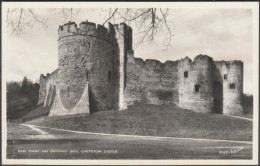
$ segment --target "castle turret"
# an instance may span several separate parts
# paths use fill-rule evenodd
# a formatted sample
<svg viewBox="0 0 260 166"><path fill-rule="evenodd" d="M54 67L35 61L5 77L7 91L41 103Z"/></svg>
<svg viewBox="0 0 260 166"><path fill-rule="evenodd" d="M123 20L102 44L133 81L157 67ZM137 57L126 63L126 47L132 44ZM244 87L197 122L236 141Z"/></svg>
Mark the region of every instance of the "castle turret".
<svg viewBox="0 0 260 166"><path fill-rule="evenodd" d="M239 114L243 113L243 109L241 103L243 92L243 62L239 61L234 61L230 62L227 62L223 68L226 68L225 73L223 73L223 114Z"/></svg>
<svg viewBox="0 0 260 166"><path fill-rule="evenodd" d="M127 34L127 26L120 25L120 27L116 30L111 29L111 25L109 32L107 27L86 21L81 23L78 29L75 23L69 23L65 24L59 28L59 36L58 43L59 47L58 51L59 57L59 85L57 89L60 95L61 101L66 109L70 110L75 107L82 95L87 83L89 88L90 98L89 97L91 110L97 110L110 109L113 107L113 103L117 102L119 97L115 98L114 91L115 87L114 84L119 83L119 77L117 77L119 70L118 68L119 64L119 53L126 55L126 42L124 39L124 34ZM116 43L114 31L118 31L118 43Z"/></svg>
<svg viewBox="0 0 260 166"><path fill-rule="evenodd" d="M61 38L65 36L72 35L76 34L77 32L77 24L74 22L69 22L61 26L59 26L58 33L58 37Z"/></svg>
<svg viewBox="0 0 260 166"><path fill-rule="evenodd" d="M209 57L205 55L198 55L192 62L187 58L183 59L179 62L179 66L178 70L179 74L179 106L183 108L189 109L198 112L212 112L212 77L212 66L213 62L212 58Z"/></svg>

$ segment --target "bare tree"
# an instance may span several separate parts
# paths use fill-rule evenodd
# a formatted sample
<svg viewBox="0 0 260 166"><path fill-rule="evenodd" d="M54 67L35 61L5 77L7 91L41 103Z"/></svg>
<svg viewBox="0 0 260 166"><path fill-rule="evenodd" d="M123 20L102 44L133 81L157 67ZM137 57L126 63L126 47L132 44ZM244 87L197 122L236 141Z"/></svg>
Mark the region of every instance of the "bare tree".
<svg viewBox="0 0 260 166"><path fill-rule="evenodd" d="M6 21L8 26L11 27L12 33L12 34L16 34L19 35L19 34L24 32L26 29L31 28L37 23L41 24L45 30L47 27L47 18L44 17L37 13L34 9L26 8L15 8L13 9L9 9L7 10L7 14Z"/></svg>
<svg viewBox="0 0 260 166"><path fill-rule="evenodd" d="M63 8L58 10L61 10L58 12L62 14L62 19L63 17L64 23L65 23L69 21L75 20L77 19L77 15L80 13L80 9L70 8Z"/></svg>
<svg viewBox="0 0 260 166"><path fill-rule="evenodd" d="M106 15L105 20L103 24L110 22L114 23L124 22L130 25L134 24L138 31L137 35L135 36L137 39L137 47L147 42L155 42L163 45L165 51L170 45L172 40L173 34L173 24L168 18L169 13L169 9L165 8L116 8L112 9L101 9L102 13ZM42 25L45 30L47 27L47 18L38 13L38 10L34 9L26 8L16 8L14 9L8 9L7 13L7 17L6 21L8 26L12 28L11 29L13 34L19 34L34 26L37 23ZM70 8L63 8L61 9L50 9L49 12L57 11L59 15L63 18L63 22L74 21L76 20L79 13L80 13L80 9Z"/></svg>
<svg viewBox="0 0 260 166"><path fill-rule="evenodd" d="M102 9L103 11L108 13L108 15L103 24L110 22L116 23L117 22L124 22L130 25L134 23L138 30L138 32L137 39L138 37L137 47L142 44L146 43L147 42L153 42L157 39L161 39L159 40L164 47L164 50L168 49L171 43L173 35L173 26L174 26L172 22L168 20L169 10L170 9L164 8L165 9L159 8L121 8L117 8L113 9Z"/></svg>
<svg viewBox="0 0 260 166"><path fill-rule="evenodd" d="M11 8L7 9L7 15L6 19L7 25L11 28L12 32L12 34L18 35L33 27L36 23L41 24L44 29L48 28L47 23L47 18L43 16L37 12L39 10L28 8L19 8L9 9ZM64 21L65 24L65 22L75 20L80 11L80 9L66 8L64 8L60 9L51 9L48 11L53 12L57 10L59 14L60 14Z"/></svg>

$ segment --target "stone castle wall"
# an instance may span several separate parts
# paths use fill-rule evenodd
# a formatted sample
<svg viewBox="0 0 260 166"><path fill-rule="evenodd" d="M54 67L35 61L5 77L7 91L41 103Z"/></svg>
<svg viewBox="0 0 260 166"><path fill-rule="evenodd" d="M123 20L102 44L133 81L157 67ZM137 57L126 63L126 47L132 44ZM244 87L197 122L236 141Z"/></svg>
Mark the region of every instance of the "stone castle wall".
<svg viewBox="0 0 260 166"><path fill-rule="evenodd" d="M222 83L222 94L223 114L243 113L243 111L241 103L243 92L243 62L239 61L227 61L229 62L223 61L215 61L216 71L216 76L214 77L214 81ZM233 88L231 87L232 83L235 87ZM225 80L224 75L226 75L226 79Z"/></svg>
<svg viewBox="0 0 260 166"><path fill-rule="evenodd" d="M212 58L202 55L198 55L192 62L189 58L181 59L179 62L178 69L179 73L178 77L179 83L179 106L183 108L189 109L198 112L212 112L211 102L212 92L212 66L213 62ZM184 74L187 73L186 75Z"/></svg>
<svg viewBox="0 0 260 166"><path fill-rule="evenodd" d="M160 61L147 59L145 62L143 59L138 58L134 58L133 51L129 51L128 53L126 69L127 69L126 76L126 86L124 94L124 100L127 105L131 105L135 103L139 103L160 104L158 105L165 104L177 104L179 99L178 98L178 82L176 81L178 77L178 61L168 61L162 64Z"/></svg>
<svg viewBox="0 0 260 166"><path fill-rule="evenodd" d="M50 97L54 88L49 85L55 85L57 93L65 110L73 110L81 99L86 86L88 83L89 105L91 111L115 109L118 109L124 105L120 105L120 97L122 102L123 100L124 78L127 49L131 49L132 45L132 29L125 24L115 25L109 24L108 29L100 25L97 25L86 21L81 23L78 28L74 22L70 22L59 27L58 32L59 36L58 41L58 45L59 67L57 71L49 77L41 77L40 82L42 88L40 91L40 99L39 103L45 103ZM53 80L52 75L55 75L55 82L51 81Z"/></svg>
<svg viewBox="0 0 260 166"><path fill-rule="evenodd" d="M58 80L58 69L57 69L50 74L48 72L46 76L45 76L42 74L41 74L39 82L40 84L39 94L39 98L38 105L42 104L46 105L49 101L49 99L51 95L53 86L57 84Z"/></svg>
<svg viewBox="0 0 260 166"><path fill-rule="evenodd" d="M214 62L212 58L206 55L199 55L195 57L193 61L187 57L178 61L166 61L165 63L155 60L145 60L138 58L134 58L133 51L129 51L127 58L126 87L124 93L124 101L126 105L132 105L136 103L144 103L161 105L164 104L175 104L182 108L192 110L196 112L213 113L234 114L243 112L241 104L241 100L243 91L243 63L240 61L235 61L227 62L223 61L219 62L218 61ZM231 84L235 85L235 89L231 89ZM228 79L224 80L224 75L226 75Z"/></svg>
<svg viewBox="0 0 260 166"><path fill-rule="evenodd" d="M100 25L98 25L96 29L96 24L87 22L81 22L79 29L75 23L66 24L59 28L59 67L60 71L59 74L60 80L59 84L61 100L66 109L71 109L75 107L83 93L85 85L89 82L90 94L90 106L94 110L112 109L113 105L113 93L112 88L113 82L119 80L113 80L112 76L118 73L117 68L113 68L117 58L118 58L117 51L114 47L114 33L110 34L106 28Z"/></svg>
<svg viewBox="0 0 260 166"><path fill-rule="evenodd" d="M86 21L78 25L74 22L70 22L59 27L58 32L58 46L59 66L57 70L50 74L40 76L40 85L39 100L38 104L44 104L44 106L52 106L52 110L50 115L58 115L80 113L88 113L99 110L112 110L110 109L124 110L130 105L137 103L144 103L161 105L166 104L175 104L180 107L198 112L210 112L227 114L242 113L241 101L243 90L243 63L240 61L214 61L211 57L204 55L199 55L195 57L193 61L187 57L177 61L166 61L164 64L157 60L135 58L132 48L132 28L123 23L116 25L108 24L108 28Z"/></svg>

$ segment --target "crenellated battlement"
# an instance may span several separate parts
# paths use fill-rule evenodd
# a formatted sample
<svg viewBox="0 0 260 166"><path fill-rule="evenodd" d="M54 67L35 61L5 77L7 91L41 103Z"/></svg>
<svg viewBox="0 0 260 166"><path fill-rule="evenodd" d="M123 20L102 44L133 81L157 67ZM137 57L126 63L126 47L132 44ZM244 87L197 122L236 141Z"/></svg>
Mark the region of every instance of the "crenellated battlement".
<svg viewBox="0 0 260 166"><path fill-rule="evenodd" d="M79 26L74 22L69 22L59 26L58 33L58 40L61 38L68 36L74 36L72 35L79 36L77 35L84 36L90 36L108 40L112 40L115 39L116 35L115 37L116 32L121 32L119 33L118 33L117 37L121 34L124 36L129 37L129 35L132 35L132 28L128 26L124 23L116 24L114 25L110 23L108 23L108 28L102 25L93 23L87 20L80 23ZM131 33L125 33L129 31ZM124 32L123 34L121 33Z"/></svg>

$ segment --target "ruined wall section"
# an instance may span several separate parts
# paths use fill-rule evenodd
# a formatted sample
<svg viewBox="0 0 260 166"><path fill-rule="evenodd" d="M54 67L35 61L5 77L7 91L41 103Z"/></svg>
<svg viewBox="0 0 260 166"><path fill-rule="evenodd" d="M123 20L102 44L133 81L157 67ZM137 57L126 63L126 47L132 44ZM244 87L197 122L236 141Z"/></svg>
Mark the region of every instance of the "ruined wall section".
<svg viewBox="0 0 260 166"><path fill-rule="evenodd" d="M225 114L239 114L243 113L243 111L241 103L243 91L243 62L239 61L215 61L214 63L217 69L216 71L215 69L214 77L215 81L223 82L222 83L222 87L223 85L222 92L222 102L223 100L222 113ZM213 91L215 87L213 87Z"/></svg>
<svg viewBox="0 0 260 166"><path fill-rule="evenodd" d="M44 101L46 97L46 82L47 78L42 74L40 76L39 82L40 86L39 93L39 98L37 106L38 105L44 104Z"/></svg>
<svg viewBox="0 0 260 166"><path fill-rule="evenodd" d="M46 81L46 97L44 101L44 106L50 106L51 104L54 93L54 86L56 86L58 82L58 72L59 70L57 69L50 74L48 73L46 77L47 78Z"/></svg>
<svg viewBox="0 0 260 166"><path fill-rule="evenodd" d="M44 104L45 107L46 105L46 104L51 95L52 87L57 84L58 80L58 69L57 69L50 74L48 72L46 76L45 77L42 73L40 76L40 80L39 82L40 86L39 93L39 98L38 105L43 104Z"/></svg>
<svg viewBox="0 0 260 166"><path fill-rule="evenodd" d="M65 108L69 110L75 107L82 95L87 82L89 82L90 104L91 109L95 111L97 110L110 109L112 106L112 98L113 94L112 89L111 73L113 72L113 59L117 56L113 53L114 48L109 34L107 29L99 24L96 28L96 24L88 22L81 22L79 29L75 23L69 23L59 27L59 37L58 41L59 49L59 91L61 100Z"/></svg>
<svg viewBox="0 0 260 166"><path fill-rule="evenodd" d="M161 63L160 61L148 59L145 61L139 58L134 58L133 51L128 51L126 70L127 68L126 77L126 86L124 96L124 101L126 105L132 105L136 103L144 103L161 105L166 104L178 104L178 84L177 79L178 81L178 61L166 61L165 63Z"/></svg>
<svg viewBox="0 0 260 166"><path fill-rule="evenodd" d="M212 58L205 55L197 55L192 62L189 58L182 59L179 64L178 68L179 74L179 82L180 80L179 87L179 106L183 108L192 110L196 112L212 112L212 102L211 102L213 94L212 88L213 84L213 62Z"/></svg>

